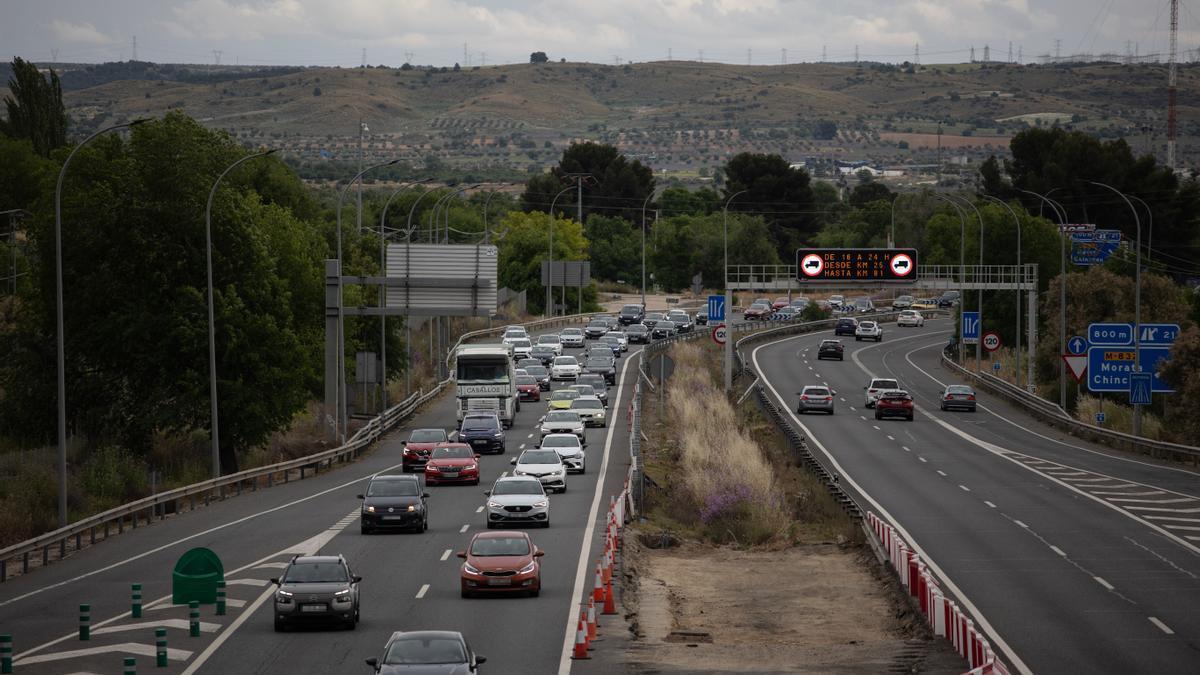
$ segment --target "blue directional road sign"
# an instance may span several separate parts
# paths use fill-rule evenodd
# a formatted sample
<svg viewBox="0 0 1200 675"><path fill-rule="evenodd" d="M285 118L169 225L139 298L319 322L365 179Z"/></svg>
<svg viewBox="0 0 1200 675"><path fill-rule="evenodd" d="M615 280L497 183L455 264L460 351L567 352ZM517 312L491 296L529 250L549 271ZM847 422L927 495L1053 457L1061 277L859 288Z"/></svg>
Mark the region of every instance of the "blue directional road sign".
<svg viewBox="0 0 1200 675"><path fill-rule="evenodd" d="M1128 323L1094 323L1089 325L1088 330L1087 342L1092 346L1125 346L1133 344L1133 326Z"/></svg>
<svg viewBox="0 0 1200 675"><path fill-rule="evenodd" d="M725 320L725 295L709 295L707 303L708 322L719 322Z"/></svg>
<svg viewBox="0 0 1200 675"><path fill-rule="evenodd" d="M1131 391L1130 375L1134 373L1134 347L1116 346L1090 346L1088 352L1087 387L1093 392L1116 392L1126 393ZM1143 346L1140 350L1140 372L1151 377L1151 391L1159 393L1173 393L1174 390L1157 376L1158 362L1169 358L1170 346Z"/></svg>
<svg viewBox="0 0 1200 675"><path fill-rule="evenodd" d="M1076 232L1071 234L1072 245L1071 254L1072 264L1085 266L1103 263L1118 247L1121 241L1121 232L1117 230L1097 230L1093 232Z"/></svg>
<svg viewBox="0 0 1200 675"><path fill-rule="evenodd" d="M977 311L964 311L962 321L962 344L974 344L978 343L980 336L980 313Z"/></svg>
<svg viewBox="0 0 1200 675"><path fill-rule="evenodd" d="M1001 371L1001 363L999 362L994 362L993 365L993 370L997 372Z"/></svg>
<svg viewBox="0 0 1200 675"><path fill-rule="evenodd" d="M1173 345L1180 331L1179 324L1152 324L1144 323L1139 325L1140 336L1140 342L1142 346Z"/></svg>
<svg viewBox="0 0 1200 675"><path fill-rule="evenodd" d="M1103 424L1105 421L1105 413L1101 412L1097 412L1095 415L1095 421L1099 424Z"/></svg>
<svg viewBox="0 0 1200 675"><path fill-rule="evenodd" d="M1146 372L1129 373L1130 386L1129 393L1129 402L1133 405L1149 405L1151 402L1151 393L1153 374Z"/></svg>
<svg viewBox="0 0 1200 675"><path fill-rule="evenodd" d="M1074 336L1067 341L1067 350L1070 355L1081 355L1085 354L1089 343L1081 336Z"/></svg>

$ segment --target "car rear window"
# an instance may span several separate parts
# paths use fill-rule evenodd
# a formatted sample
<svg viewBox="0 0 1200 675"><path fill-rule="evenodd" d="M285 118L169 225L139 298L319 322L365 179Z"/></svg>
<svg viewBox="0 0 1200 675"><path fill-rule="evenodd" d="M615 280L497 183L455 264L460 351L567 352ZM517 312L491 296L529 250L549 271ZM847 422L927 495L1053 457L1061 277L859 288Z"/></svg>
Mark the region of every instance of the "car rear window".
<svg viewBox="0 0 1200 675"><path fill-rule="evenodd" d="M893 379L877 379L872 381L871 388L880 389L898 389L898 382Z"/></svg>
<svg viewBox="0 0 1200 675"><path fill-rule="evenodd" d="M821 396L828 396L829 394L828 390L824 388L814 387L806 388L804 393L808 395Z"/></svg>
<svg viewBox="0 0 1200 675"><path fill-rule="evenodd" d="M444 430L440 429L419 429L411 431L409 442L416 443L428 443L441 442L446 440L446 434Z"/></svg>

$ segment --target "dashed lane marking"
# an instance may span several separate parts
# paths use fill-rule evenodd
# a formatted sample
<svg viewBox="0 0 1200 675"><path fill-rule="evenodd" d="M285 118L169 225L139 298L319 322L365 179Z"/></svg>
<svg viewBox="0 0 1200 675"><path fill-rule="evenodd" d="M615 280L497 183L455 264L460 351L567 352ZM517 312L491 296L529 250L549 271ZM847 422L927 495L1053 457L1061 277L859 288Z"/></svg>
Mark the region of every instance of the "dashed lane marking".
<svg viewBox="0 0 1200 675"><path fill-rule="evenodd" d="M984 501L984 502L988 507L993 508L997 508L995 504L989 501Z"/></svg>
<svg viewBox="0 0 1200 675"><path fill-rule="evenodd" d="M1156 617L1148 617L1148 620L1166 634L1169 635L1175 635L1174 631L1170 628L1164 623Z"/></svg>
<svg viewBox="0 0 1200 675"><path fill-rule="evenodd" d="M1023 522L1019 520L1014 519L1013 522L1022 528L1027 529L1029 528L1029 526Z"/></svg>
<svg viewBox="0 0 1200 675"><path fill-rule="evenodd" d="M1098 583L1110 591L1114 590L1114 588L1111 584L1101 577L1097 576L1093 576L1093 579Z"/></svg>
<svg viewBox="0 0 1200 675"><path fill-rule="evenodd" d="M937 470L937 472L940 476L945 477L948 475L943 471L941 470Z"/></svg>
<svg viewBox="0 0 1200 675"><path fill-rule="evenodd" d="M481 513L484 509L484 507L482 506L478 506L475 512L477 513Z"/></svg>
<svg viewBox="0 0 1200 675"><path fill-rule="evenodd" d="M460 529L460 533L464 533L468 530L469 526L469 524L464 524Z"/></svg>
<svg viewBox="0 0 1200 675"><path fill-rule="evenodd" d="M969 487L960 484L959 487L964 491L969 492L971 491Z"/></svg>
<svg viewBox="0 0 1200 675"><path fill-rule="evenodd" d="M923 463L927 463L927 460L923 457L918 457L919 460Z"/></svg>
<svg viewBox="0 0 1200 675"><path fill-rule="evenodd" d="M442 555L440 559L440 561L447 561L452 552L452 549L446 549Z"/></svg>
<svg viewBox="0 0 1200 675"><path fill-rule="evenodd" d="M116 653L148 657L153 657L157 654L156 646L151 644L129 643L124 643L113 645L101 646L33 656L21 659L20 663L24 666L109 653ZM190 658L193 652L168 647L167 652L168 659L174 661L185 661Z"/></svg>
<svg viewBox="0 0 1200 675"><path fill-rule="evenodd" d="M1066 557L1066 553L1061 549L1056 546L1051 545L1049 548L1053 551L1060 556Z"/></svg>
<svg viewBox="0 0 1200 675"><path fill-rule="evenodd" d="M415 597L417 599L422 599L426 594L430 588L430 584L423 584L417 593Z"/></svg>

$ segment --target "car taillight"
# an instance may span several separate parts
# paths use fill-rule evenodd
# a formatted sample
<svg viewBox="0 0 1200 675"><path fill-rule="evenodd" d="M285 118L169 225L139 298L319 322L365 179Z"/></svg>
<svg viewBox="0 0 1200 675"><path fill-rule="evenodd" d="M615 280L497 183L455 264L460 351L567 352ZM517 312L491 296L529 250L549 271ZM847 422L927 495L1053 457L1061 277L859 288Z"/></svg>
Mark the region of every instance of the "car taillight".
<svg viewBox="0 0 1200 675"><path fill-rule="evenodd" d="M949 394L947 394L944 399L948 401L953 399L954 397L953 395Z"/></svg>
<svg viewBox="0 0 1200 675"><path fill-rule="evenodd" d="M801 398L802 401L806 401L810 398L806 395L802 395Z"/></svg>
<svg viewBox="0 0 1200 675"><path fill-rule="evenodd" d="M832 396L826 396L824 400L829 401L833 400L832 399Z"/></svg>
<svg viewBox="0 0 1200 675"><path fill-rule="evenodd" d="M967 400L972 401L976 400L975 399L975 396L972 394L967 396Z"/></svg>

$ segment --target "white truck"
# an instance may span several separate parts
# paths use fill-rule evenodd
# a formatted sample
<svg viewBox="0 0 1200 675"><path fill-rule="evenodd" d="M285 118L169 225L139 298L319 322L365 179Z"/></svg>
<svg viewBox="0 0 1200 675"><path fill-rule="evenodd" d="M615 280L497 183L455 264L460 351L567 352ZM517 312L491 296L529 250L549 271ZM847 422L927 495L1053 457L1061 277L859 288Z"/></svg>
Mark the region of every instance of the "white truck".
<svg viewBox="0 0 1200 675"><path fill-rule="evenodd" d="M511 348L506 345L490 344L475 344L459 346L455 353L455 371L457 407L457 419L461 422L465 413L471 411L495 411L506 428L512 427L520 407L515 377L515 369L511 354Z"/></svg>

